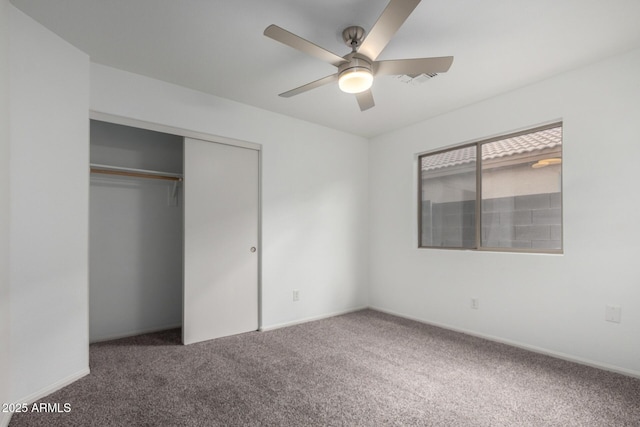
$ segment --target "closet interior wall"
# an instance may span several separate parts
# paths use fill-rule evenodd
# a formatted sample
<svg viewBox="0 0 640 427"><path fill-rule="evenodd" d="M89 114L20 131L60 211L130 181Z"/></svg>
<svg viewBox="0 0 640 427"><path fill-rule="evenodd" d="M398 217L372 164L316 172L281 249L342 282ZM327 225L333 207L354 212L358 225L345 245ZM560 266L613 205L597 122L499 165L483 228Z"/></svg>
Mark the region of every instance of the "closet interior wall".
<svg viewBox="0 0 640 427"><path fill-rule="evenodd" d="M90 341L94 342L182 326L183 235L182 184L176 181L92 173L90 192L89 312L90 324ZM170 175L183 173L183 137L92 120L90 128L90 164L166 172Z"/></svg>

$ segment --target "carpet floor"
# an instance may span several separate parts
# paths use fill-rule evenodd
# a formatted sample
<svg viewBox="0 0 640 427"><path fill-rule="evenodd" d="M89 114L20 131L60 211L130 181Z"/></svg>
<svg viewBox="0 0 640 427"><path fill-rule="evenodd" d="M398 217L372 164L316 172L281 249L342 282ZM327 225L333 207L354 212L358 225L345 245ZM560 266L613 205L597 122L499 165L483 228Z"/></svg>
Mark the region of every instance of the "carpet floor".
<svg viewBox="0 0 640 427"><path fill-rule="evenodd" d="M179 329L90 345L91 374L43 399L41 403L59 404L62 413L16 413L9 426L413 426L640 426L640 380L538 354L370 310L362 311L266 332L254 332L187 346L181 346ZM71 411L64 413L64 403Z"/></svg>

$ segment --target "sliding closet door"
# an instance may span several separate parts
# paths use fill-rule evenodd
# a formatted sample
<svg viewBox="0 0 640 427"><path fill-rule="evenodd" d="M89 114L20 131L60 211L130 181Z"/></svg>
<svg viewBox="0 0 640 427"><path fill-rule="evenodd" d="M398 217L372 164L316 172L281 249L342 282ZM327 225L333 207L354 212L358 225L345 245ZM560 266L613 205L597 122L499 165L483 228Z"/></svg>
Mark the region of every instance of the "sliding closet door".
<svg viewBox="0 0 640 427"><path fill-rule="evenodd" d="M259 168L258 151L244 148L185 138L184 167L184 260L183 343L188 344L258 329L258 234Z"/></svg>

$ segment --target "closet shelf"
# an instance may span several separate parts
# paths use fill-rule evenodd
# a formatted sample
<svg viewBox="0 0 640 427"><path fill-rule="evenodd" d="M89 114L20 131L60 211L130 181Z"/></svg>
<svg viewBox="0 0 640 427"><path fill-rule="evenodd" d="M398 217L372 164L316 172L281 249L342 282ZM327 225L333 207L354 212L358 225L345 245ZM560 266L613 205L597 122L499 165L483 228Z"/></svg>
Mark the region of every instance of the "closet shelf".
<svg viewBox="0 0 640 427"><path fill-rule="evenodd" d="M183 178L181 174L171 173L159 171L140 169L121 167L90 163L90 172L93 173L124 176L144 178L166 180L177 182L181 182Z"/></svg>

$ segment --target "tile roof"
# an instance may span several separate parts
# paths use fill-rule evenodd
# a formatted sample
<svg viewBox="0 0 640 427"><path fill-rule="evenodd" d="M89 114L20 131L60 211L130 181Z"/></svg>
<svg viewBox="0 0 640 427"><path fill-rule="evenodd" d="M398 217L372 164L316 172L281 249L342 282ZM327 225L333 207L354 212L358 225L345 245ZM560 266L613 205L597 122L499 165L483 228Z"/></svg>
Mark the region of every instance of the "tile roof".
<svg viewBox="0 0 640 427"><path fill-rule="evenodd" d="M556 127L491 142L482 145L482 152L483 160L487 160L506 157L518 154L530 153L536 151L556 147L562 145L562 126ZM476 158L476 146L472 146L459 149L452 150L429 156L422 157L422 170L425 171L435 170L474 162Z"/></svg>

